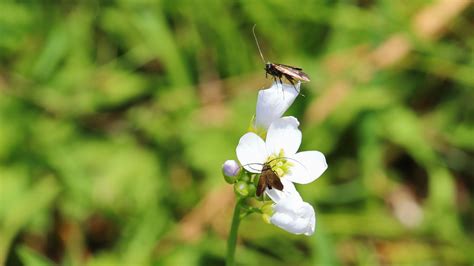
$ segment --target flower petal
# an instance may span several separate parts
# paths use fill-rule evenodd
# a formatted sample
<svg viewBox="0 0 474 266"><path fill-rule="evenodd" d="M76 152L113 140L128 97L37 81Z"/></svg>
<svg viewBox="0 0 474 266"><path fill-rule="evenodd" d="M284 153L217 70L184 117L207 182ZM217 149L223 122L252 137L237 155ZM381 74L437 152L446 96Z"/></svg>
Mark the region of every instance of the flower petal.
<svg viewBox="0 0 474 266"><path fill-rule="evenodd" d="M293 182L301 184L307 184L313 181L322 175L322 173L326 170L328 166L326 162L325 156L319 151L307 151L303 152L300 152L290 157L293 164L289 172L284 177L288 179Z"/></svg>
<svg viewBox="0 0 474 266"><path fill-rule="evenodd" d="M297 151L301 143L302 136L301 132L298 128L299 124L298 120L294 117L288 116L273 121L268 130L267 134L266 143L266 147L269 154L278 155L282 149L284 152L284 156L289 157L293 156Z"/></svg>
<svg viewBox="0 0 474 266"><path fill-rule="evenodd" d="M307 230L304 234L308 236L312 235L315 231L316 220L316 216L314 212L314 208L313 211L314 215L310 218L309 225L307 228Z"/></svg>
<svg viewBox="0 0 474 266"><path fill-rule="evenodd" d="M250 132L243 135L240 139L236 149L236 154L239 161L244 168L248 171L254 173L260 173L263 165L267 157L265 143L259 136L254 133Z"/></svg>
<svg viewBox="0 0 474 266"><path fill-rule="evenodd" d="M265 192L275 203L277 203L283 199L288 198L295 198L301 200L303 200L302 199L299 193L296 189L293 183L289 180L285 178L282 178L281 181L283 185L283 189L284 190L280 191L276 189L269 189L267 188Z"/></svg>
<svg viewBox="0 0 474 266"><path fill-rule="evenodd" d="M293 102L298 95L300 90L300 82L294 85L296 86L274 82L270 88L264 90L260 90L258 94L255 122L254 126L258 129L263 129L266 131L272 122L277 119L280 118Z"/></svg>
<svg viewBox="0 0 474 266"><path fill-rule="evenodd" d="M273 210L274 212L270 220L271 223L291 233L296 234L300 234L311 235L314 233L315 225L315 213L313 207L309 204L305 202L300 199L290 197L286 198L275 204Z"/></svg>

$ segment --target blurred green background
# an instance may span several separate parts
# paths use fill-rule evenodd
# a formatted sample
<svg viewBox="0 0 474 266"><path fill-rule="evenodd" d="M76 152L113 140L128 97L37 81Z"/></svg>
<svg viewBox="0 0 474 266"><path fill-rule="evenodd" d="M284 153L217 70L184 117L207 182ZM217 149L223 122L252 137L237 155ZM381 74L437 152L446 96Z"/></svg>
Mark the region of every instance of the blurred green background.
<svg viewBox="0 0 474 266"><path fill-rule="evenodd" d="M329 169L317 182L298 187L304 199L316 207L317 232L310 237L292 235L264 222L257 214L242 222L236 260L240 265L349 265L432 264L439 265L472 264L474 260L474 139L474 8L471 0L427 1L423 0L255 1L79 1L4 1L0 3L0 265L222 265L233 204L233 189L223 181L220 167L224 160L234 158L237 141L246 131L255 109L257 91L269 85L251 31L253 24L267 60L302 67L312 80L303 86L304 97L298 97L288 113L300 118L303 135L302 150L321 150L327 157Z"/></svg>

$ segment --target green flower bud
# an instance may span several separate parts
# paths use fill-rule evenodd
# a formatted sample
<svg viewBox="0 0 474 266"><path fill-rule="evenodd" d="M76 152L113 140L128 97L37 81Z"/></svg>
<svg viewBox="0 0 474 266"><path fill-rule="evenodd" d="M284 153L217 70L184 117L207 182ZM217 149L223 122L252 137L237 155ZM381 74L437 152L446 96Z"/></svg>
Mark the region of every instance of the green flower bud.
<svg viewBox="0 0 474 266"><path fill-rule="evenodd" d="M242 175L241 176L239 180L241 181L245 181L243 182L249 183L250 181L250 173L246 172Z"/></svg>
<svg viewBox="0 0 474 266"><path fill-rule="evenodd" d="M270 224L272 223L270 222L271 216L267 214L263 213L265 214L262 214L262 218L265 223Z"/></svg>
<svg viewBox="0 0 474 266"><path fill-rule="evenodd" d="M261 208L262 214L262 218L266 223L271 224L270 219L273 214L273 204L270 202L266 202Z"/></svg>
<svg viewBox="0 0 474 266"><path fill-rule="evenodd" d="M252 197L256 195L256 186L252 183L248 184L248 186L249 196Z"/></svg>
<svg viewBox="0 0 474 266"><path fill-rule="evenodd" d="M234 186L234 192L241 196L246 197L249 195L249 186L246 182L242 181L238 181Z"/></svg>

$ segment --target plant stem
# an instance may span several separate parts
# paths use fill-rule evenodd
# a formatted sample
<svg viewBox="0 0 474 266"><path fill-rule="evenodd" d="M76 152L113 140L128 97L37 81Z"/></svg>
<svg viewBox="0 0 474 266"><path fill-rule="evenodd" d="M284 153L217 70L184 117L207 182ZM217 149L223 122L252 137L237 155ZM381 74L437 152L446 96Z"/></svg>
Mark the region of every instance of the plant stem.
<svg viewBox="0 0 474 266"><path fill-rule="evenodd" d="M228 237L227 250L226 262L226 266L233 266L234 264L235 253L236 247L237 238L237 234L240 223L241 201L243 200L239 199L238 199L236 203L233 215L231 227L230 232Z"/></svg>

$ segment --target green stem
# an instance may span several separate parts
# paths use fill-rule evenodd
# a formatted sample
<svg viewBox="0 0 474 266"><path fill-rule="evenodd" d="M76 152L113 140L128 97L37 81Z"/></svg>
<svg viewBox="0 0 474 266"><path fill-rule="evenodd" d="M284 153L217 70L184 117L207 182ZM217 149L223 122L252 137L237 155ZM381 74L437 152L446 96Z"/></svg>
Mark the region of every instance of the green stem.
<svg viewBox="0 0 474 266"><path fill-rule="evenodd" d="M227 247L226 266L233 266L235 261L234 262L237 239L237 234L240 223L241 201L243 200L239 199L238 199L236 203L233 215L231 227L228 239Z"/></svg>

